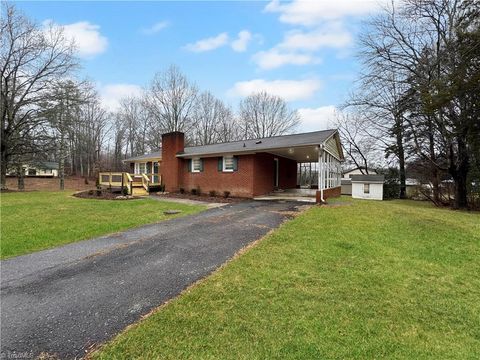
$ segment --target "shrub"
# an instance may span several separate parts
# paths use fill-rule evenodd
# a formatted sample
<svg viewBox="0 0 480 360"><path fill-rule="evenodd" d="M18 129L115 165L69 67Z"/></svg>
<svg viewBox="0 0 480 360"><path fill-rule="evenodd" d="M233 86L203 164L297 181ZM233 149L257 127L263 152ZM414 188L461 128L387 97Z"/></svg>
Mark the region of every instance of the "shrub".
<svg viewBox="0 0 480 360"><path fill-rule="evenodd" d="M230 191L224 191L223 195L224 193L224 198L229 198L230 194Z"/></svg>
<svg viewBox="0 0 480 360"><path fill-rule="evenodd" d="M211 197L215 197L216 195L216 191L215 190L211 190L210 189L209 194Z"/></svg>
<svg viewBox="0 0 480 360"><path fill-rule="evenodd" d="M197 189L193 188L191 190L191 194L193 195L197 195Z"/></svg>
<svg viewBox="0 0 480 360"><path fill-rule="evenodd" d="M180 188L179 191L182 195L183 194L185 193L185 189L184 188Z"/></svg>
<svg viewBox="0 0 480 360"><path fill-rule="evenodd" d="M386 201L386 199L394 199L399 198L400 188L399 172L398 169L392 168L385 169L377 169L378 174L384 174L385 178L383 190L383 197Z"/></svg>

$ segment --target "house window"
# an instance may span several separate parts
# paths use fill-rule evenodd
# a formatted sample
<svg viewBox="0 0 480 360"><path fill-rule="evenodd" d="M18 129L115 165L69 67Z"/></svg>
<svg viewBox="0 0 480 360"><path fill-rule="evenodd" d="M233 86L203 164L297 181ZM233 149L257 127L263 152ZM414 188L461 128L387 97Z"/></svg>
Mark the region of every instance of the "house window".
<svg viewBox="0 0 480 360"><path fill-rule="evenodd" d="M199 172L203 169L200 168L202 167L201 160L200 158L195 158L193 159L192 160L192 172Z"/></svg>
<svg viewBox="0 0 480 360"><path fill-rule="evenodd" d="M135 173L137 174L141 174L146 173L146 163L135 163Z"/></svg>
<svg viewBox="0 0 480 360"><path fill-rule="evenodd" d="M234 157L232 156L224 156L223 159L223 171L226 172L233 172L234 170Z"/></svg>
<svg viewBox="0 0 480 360"><path fill-rule="evenodd" d="M370 192L370 184L364 184L364 188L363 191L364 189L364 194L369 194Z"/></svg>

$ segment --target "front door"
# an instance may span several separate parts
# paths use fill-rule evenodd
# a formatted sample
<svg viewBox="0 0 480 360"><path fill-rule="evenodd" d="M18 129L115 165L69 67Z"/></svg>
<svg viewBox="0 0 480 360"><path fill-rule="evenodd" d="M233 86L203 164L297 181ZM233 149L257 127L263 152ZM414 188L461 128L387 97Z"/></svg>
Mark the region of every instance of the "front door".
<svg viewBox="0 0 480 360"><path fill-rule="evenodd" d="M278 188L279 184L279 162L278 158L274 158L274 187L277 188Z"/></svg>

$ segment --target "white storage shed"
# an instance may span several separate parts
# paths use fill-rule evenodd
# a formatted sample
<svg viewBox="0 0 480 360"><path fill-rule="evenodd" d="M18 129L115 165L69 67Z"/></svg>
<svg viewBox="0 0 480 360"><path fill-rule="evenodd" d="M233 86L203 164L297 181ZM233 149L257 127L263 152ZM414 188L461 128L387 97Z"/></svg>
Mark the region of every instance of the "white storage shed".
<svg viewBox="0 0 480 360"><path fill-rule="evenodd" d="M383 195L384 175L352 175L351 179L352 187L352 198L363 199L379 200L383 200Z"/></svg>

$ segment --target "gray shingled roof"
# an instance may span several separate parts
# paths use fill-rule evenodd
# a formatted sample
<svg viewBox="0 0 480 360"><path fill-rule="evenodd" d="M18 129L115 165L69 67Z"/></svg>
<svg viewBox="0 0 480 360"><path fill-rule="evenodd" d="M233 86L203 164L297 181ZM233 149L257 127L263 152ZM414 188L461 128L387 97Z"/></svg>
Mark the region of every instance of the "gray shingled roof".
<svg viewBox="0 0 480 360"><path fill-rule="evenodd" d="M191 147L186 147L183 153L177 155L180 157L186 157L230 153L255 152L290 147L294 147L314 145L320 145L337 131L335 129L331 129L327 130L306 133L286 135L272 137L259 139L246 140L208 145Z"/></svg>
<svg viewBox="0 0 480 360"><path fill-rule="evenodd" d="M384 182L384 175L352 175L351 177L351 181L354 182Z"/></svg>
<svg viewBox="0 0 480 360"><path fill-rule="evenodd" d="M161 150L159 151L153 152L129 158L123 160L123 162L127 162L141 160L155 158L160 158L162 157L162 153Z"/></svg>
<svg viewBox="0 0 480 360"><path fill-rule="evenodd" d="M39 169L45 170L47 169L51 169L58 170L59 166L59 164L58 162L48 161L36 160L38 161L32 161L28 164Z"/></svg>

